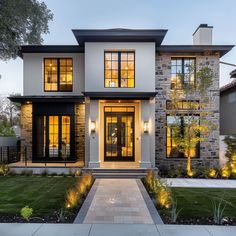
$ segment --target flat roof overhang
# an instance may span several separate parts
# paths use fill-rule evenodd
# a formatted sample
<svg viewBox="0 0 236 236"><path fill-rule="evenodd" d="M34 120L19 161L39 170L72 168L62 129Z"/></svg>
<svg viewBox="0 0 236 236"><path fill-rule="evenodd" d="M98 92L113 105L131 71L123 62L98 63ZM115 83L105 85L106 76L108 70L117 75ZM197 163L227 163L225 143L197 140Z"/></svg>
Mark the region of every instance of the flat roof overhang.
<svg viewBox="0 0 236 236"><path fill-rule="evenodd" d="M93 99L102 99L117 100L121 99L126 100L135 100L133 99L140 100L148 100L156 96L157 92L83 92L84 96Z"/></svg>
<svg viewBox="0 0 236 236"><path fill-rule="evenodd" d="M84 47L82 47L78 45L22 45L20 48L19 53L19 55L22 59L24 53L84 53Z"/></svg>
<svg viewBox="0 0 236 236"><path fill-rule="evenodd" d="M84 96L11 96L7 98L14 102L21 103L28 102L60 102L84 102Z"/></svg>
<svg viewBox="0 0 236 236"><path fill-rule="evenodd" d="M114 29L73 29L72 31L77 41L80 46L83 46L85 42L154 42L158 45L162 45L161 44L168 30L164 29L127 29L118 28Z"/></svg>
<svg viewBox="0 0 236 236"><path fill-rule="evenodd" d="M156 52L161 54L162 53L173 53L171 54L177 53L181 54L188 53L201 53L205 54L212 53L219 53L220 57L224 56L227 53L235 46L233 45L162 45L156 47Z"/></svg>

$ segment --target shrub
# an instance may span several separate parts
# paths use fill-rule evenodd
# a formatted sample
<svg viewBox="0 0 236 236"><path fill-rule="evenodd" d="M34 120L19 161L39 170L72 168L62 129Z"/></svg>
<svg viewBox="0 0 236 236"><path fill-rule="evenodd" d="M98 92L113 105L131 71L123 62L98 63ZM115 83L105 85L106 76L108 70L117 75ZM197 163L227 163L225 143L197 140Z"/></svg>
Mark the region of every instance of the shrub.
<svg viewBox="0 0 236 236"><path fill-rule="evenodd" d="M71 176L75 176L75 172L76 172L73 168L69 168L68 175Z"/></svg>
<svg viewBox="0 0 236 236"><path fill-rule="evenodd" d="M45 169L41 172L41 176L44 177L48 176L48 171L49 170Z"/></svg>
<svg viewBox="0 0 236 236"><path fill-rule="evenodd" d="M28 176L32 176L33 174L33 170L22 170L21 173L21 175Z"/></svg>
<svg viewBox="0 0 236 236"><path fill-rule="evenodd" d="M174 201L172 198L172 204L170 213L171 217L171 223L176 223L178 217L180 212L181 212L182 208L178 210L177 209L177 201Z"/></svg>
<svg viewBox="0 0 236 236"><path fill-rule="evenodd" d="M26 220L29 221L29 219L33 213L33 209L28 206L26 206L22 208L20 214L21 212L21 216Z"/></svg>
<svg viewBox="0 0 236 236"><path fill-rule="evenodd" d="M87 188L87 187L84 182L79 179L76 184L76 188L79 194L79 195L84 196L86 192Z"/></svg>
<svg viewBox="0 0 236 236"><path fill-rule="evenodd" d="M231 173L231 169L229 163L226 164L221 168L220 173L222 178L226 178L226 179L230 177Z"/></svg>
<svg viewBox="0 0 236 236"><path fill-rule="evenodd" d="M81 176L82 172L81 169L79 169L75 171L75 176Z"/></svg>
<svg viewBox="0 0 236 236"><path fill-rule="evenodd" d="M209 168L211 169L207 169L206 172L206 177L209 178L217 178L218 174L218 172L216 168Z"/></svg>
<svg viewBox="0 0 236 236"><path fill-rule="evenodd" d="M10 170L9 166L3 163L1 164L0 165L0 175L4 175L3 176L7 175Z"/></svg>
<svg viewBox="0 0 236 236"><path fill-rule="evenodd" d="M57 172L53 172L48 175L52 176L57 176L58 175Z"/></svg>
<svg viewBox="0 0 236 236"><path fill-rule="evenodd" d="M85 185L86 189L89 189L91 186L93 182L93 177L91 173L86 173L82 175L81 178L81 183L83 183Z"/></svg>
<svg viewBox="0 0 236 236"><path fill-rule="evenodd" d="M223 203L224 200L222 199L224 198L220 199L220 201L218 202L213 201L213 220L215 224L222 224L223 220L223 215L226 207L226 203Z"/></svg>
<svg viewBox="0 0 236 236"><path fill-rule="evenodd" d="M177 168L176 173L176 177L178 177L179 178L184 176L184 171L182 165L178 165Z"/></svg>
<svg viewBox="0 0 236 236"><path fill-rule="evenodd" d="M17 174L15 170L10 170L8 173L9 176L16 176Z"/></svg>
<svg viewBox="0 0 236 236"><path fill-rule="evenodd" d="M145 183L147 188L148 188L149 193L154 196L157 192L157 178L155 172L153 170L149 170L147 173L147 175L145 179Z"/></svg>
<svg viewBox="0 0 236 236"><path fill-rule="evenodd" d="M71 208L71 209L76 207L78 203L79 198L78 191L76 188L72 188L68 190L66 194L66 200L65 207L67 208Z"/></svg>
<svg viewBox="0 0 236 236"><path fill-rule="evenodd" d="M172 204L171 194L171 190L166 182L160 179L158 179L157 182L157 189L156 200L158 205L163 208L170 208Z"/></svg>

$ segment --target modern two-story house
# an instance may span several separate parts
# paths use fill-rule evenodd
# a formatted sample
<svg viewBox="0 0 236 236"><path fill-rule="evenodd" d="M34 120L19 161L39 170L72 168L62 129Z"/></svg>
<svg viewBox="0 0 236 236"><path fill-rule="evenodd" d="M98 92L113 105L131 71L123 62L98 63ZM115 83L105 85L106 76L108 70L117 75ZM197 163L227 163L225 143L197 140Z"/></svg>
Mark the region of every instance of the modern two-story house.
<svg viewBox="0 0 236 236"><path fill-rule="evenodd" d="M183 154L176 150L176 146L171 135L171 127L174 121L168 111L169 96L171 89L184 83L194 86L197 82L196 73L192 74L188 80L180 80L178 75L188 73L186 69L190 65L195 67L196 71L205 66L210 67L214 73L214 81L207 94L211 102L208 108L210 112L208 117L216 126L208 139L192 150L193 164L206 165L216 165L219 158L219 59L232 49L232 45L212 45L212 27L204 24L199 26L193 35L193 45L161 45L168 30L150 29L141 30L119 29L100 30L82 29L72 30L79 45L55 46L21 46L20 55L24 63L24 75L23 96L10 97L12 101L21 103L21 123L22 127L21 142L22 147L27 146L27 158L37 163L43 162L74 162L80 165L92 168L116 168L120 167L135 168L147 168L167 166L175 166L187 162ZM195 93L191 102L199 102L201 97ZM183 101L183 106L180 113L183 118L186 103L191 101ZM200 111L196 111L199 122L201 122ZM185 125L183 119L180 125Z"/></svg>

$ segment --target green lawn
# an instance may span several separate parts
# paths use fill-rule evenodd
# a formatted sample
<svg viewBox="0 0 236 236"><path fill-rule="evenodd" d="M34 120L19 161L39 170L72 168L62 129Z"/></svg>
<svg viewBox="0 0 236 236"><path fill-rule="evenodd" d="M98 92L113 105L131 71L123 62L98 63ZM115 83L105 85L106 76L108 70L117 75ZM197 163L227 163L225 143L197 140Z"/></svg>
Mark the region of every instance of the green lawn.
<svg viewBox="0 0 236 236"><path fill-rule="evenodd" d="M191 217L212 217L213 205L212 201L218 201L222 198L231 204L226 206L224 217L225 216L236 218L236 189L222 189L200 188L171 188L174 198L177 199L177 203L178 209L182 209L180 213L180 217L186 218ZM165 210L160 210L160 212L165 212Z"/></svg>
<svg viewBox="0 0 236 236"><path fill-rule="evenodd" d="M55 210L60 208L64 205L65 193L67 189L75 184L77 178L67 177L40 177L32 176L28 177L18 176L13 176L11 177L0 177L0 214L5 214L9 215L14 214L19 214L21 208L27 205L33 208L34 215L39 215L50 214Z"/></svg>

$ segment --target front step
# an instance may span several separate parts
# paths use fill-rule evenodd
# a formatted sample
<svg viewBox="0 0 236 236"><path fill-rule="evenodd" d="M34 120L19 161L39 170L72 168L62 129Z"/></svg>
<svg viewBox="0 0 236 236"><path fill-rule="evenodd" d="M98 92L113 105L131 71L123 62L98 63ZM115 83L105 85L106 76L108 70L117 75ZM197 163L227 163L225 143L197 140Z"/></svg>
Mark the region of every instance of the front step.
<svg viewBox="0 0 236 236"><path fill-rule="evenodd" d="M83 168L83 171L90 171L92 172L94 177L97 178L141 178L146 176L147 174L148 169L144 168L122 169L117 169L99 168ZM152 169L157 171L157 168L154 168Z"/></svg>

